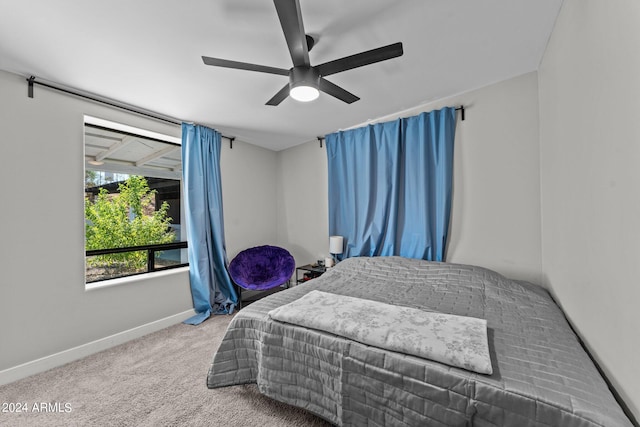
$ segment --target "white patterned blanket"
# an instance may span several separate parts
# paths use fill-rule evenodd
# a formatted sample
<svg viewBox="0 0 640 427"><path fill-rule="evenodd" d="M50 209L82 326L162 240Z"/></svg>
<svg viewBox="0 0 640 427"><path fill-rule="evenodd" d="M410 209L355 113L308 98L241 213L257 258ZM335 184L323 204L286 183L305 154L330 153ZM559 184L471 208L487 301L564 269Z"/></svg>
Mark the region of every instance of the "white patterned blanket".
<svg viewBox="0 0 640 427"><path fill-rule="evenodd" d="M332 333L364 344L432 360L483 374L493 374L487 336L487 322L483 319L425 311L413 308L393 305L375 301L323 292L314 290L294 301L268 312L269 317L278 321L307 327Z"/></svg>

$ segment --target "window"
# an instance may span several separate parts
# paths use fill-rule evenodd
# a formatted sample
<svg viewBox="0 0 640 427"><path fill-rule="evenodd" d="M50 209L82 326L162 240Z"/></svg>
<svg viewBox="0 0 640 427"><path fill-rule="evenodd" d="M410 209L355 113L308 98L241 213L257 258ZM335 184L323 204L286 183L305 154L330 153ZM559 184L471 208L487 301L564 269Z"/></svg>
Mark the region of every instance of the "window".
<svg viewBox="0 0 640 427"><path fill-rule="evenodd" d="M85 165L84 189L85 203L85 278L87 283L178 267L187 265L186 236L182 229L182 165L179 139L85 116L84 131Z"/></svg>

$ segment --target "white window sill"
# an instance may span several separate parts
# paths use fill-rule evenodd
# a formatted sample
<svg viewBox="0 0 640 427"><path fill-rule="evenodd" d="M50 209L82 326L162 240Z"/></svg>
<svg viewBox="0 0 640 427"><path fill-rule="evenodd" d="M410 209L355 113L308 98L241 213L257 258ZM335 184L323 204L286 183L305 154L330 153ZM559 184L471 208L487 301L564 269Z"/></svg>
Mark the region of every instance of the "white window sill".
<svg viewBox="0 0 640 427"><path fill-rule="evenodd" d="M147 273L124 277L89 283L85 284L85 291L89 291L116 286L131 284L144 281L151 280L155 278L174 275L188 271L190 267L186 266L171 269Z"/></svg>

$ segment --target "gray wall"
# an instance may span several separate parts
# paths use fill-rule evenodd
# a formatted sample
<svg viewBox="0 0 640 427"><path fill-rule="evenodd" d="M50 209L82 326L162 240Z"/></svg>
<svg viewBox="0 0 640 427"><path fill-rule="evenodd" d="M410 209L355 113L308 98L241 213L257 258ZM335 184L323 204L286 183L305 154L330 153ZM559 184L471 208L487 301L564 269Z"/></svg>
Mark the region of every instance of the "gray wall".
<svg viewBox="0 0 640 427"><path fill-rule="evenodd" d="M25 77L0 71L0 147L2 195L0 214L0 342L0 382L15 378L16 367L35 361L35 370L51 365L37 359L50 358L53 365L118 342L117 335L124 333L127 339L149 330L139 327L151 324L166 326L165 318L174 323L193 313L187 270L151 275L126 284L86 291L84 282L83 147L83 114L180 137L180 127L143 118L36 86L34 99L28 98ZM224 140L221 158L227 248L229 257L250 245L276 242L276 204L275 184L277 156L274 152L236 141L232 151ZM74 351L80 346L89 346L81 351ZM19 375L28 371L17 369Z"/></svg>
<svg viewBox="0 0 640 427"><path fill-rule="evenodd" d="M221 155L221 173L223 192L223 200L226 248L229 262L239 252L247 248L260 245L277 243L276 221L277 215L276 199L277 195L276 177L279 153L235 140L231 149L227 140L223 139Z"/></svg>
<svg viewBox="0 0 640 427"><path fill-rule="evenodd" d="M545 283L553 291L568 316L614 385L636 416L640 418L640 344L638 306L640 298L640 119L640 2L630 0L565 0L539 71L542 216L542 258Z"/></svg>
<svg viewBox="0 0 640 427"><path fill-rule="evenodd" d="M278 197L277 237L280 245L287 248L293 255L298 266L324 258L328 255L328 204L327 191L328 183L326 150L317 140L279 152L277 181Z"/></svg>
<svg viewBox="0 0 640 427"><path fill-rule="evenodd" d="M466 108L466 121L458 121L454 153L454 191L451 232L447 260L451 262L476 264L496 270L510 277L524 279L539 283L541 279L540 205L539 178L537 76L535 72L383 118L381 122L447 106L464 104ZM299 264L322 258L328 254L327 171L326 150L314 141L281 152L278 179L279 196L278 237L280 244L292 250Z"/></svg>

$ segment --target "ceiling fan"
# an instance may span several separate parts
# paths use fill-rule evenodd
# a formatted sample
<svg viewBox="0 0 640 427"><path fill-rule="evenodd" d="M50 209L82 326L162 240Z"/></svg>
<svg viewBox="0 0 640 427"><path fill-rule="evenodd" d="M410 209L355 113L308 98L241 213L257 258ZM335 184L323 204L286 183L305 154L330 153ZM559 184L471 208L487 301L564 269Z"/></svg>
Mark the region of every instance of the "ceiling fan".
<svg viewBox="0 0 640 427"><path fill-rule="evenodd" d="M254 64L202 56L203 61L207 65L267 73L288 76L290 81L268 101L265 105L277 106L289 95L300 101L312 101L319 96L320 90L349 104L361 99L355 95L325 79L326 76L401 56L403 52L402 43L400 42L345 57L314 66L310 65L309 54L315 41L311 36L305 34L303 25L299 0L274 0L275 6L294 66L290 70Z"/></svg>

